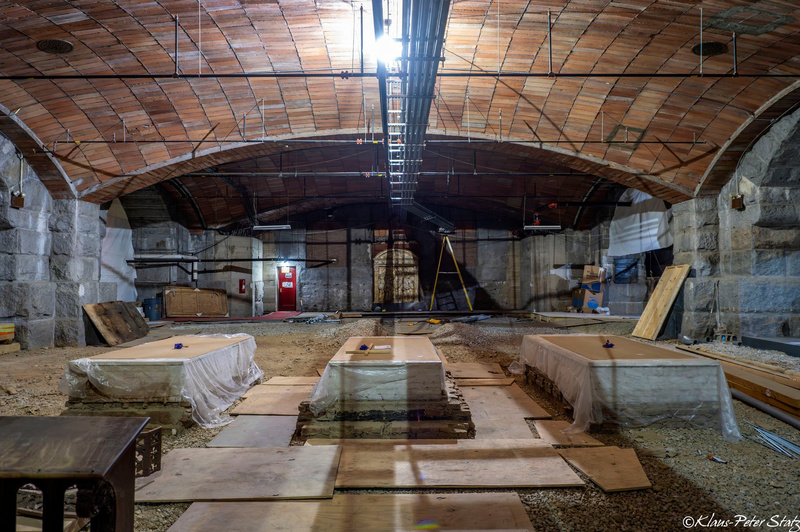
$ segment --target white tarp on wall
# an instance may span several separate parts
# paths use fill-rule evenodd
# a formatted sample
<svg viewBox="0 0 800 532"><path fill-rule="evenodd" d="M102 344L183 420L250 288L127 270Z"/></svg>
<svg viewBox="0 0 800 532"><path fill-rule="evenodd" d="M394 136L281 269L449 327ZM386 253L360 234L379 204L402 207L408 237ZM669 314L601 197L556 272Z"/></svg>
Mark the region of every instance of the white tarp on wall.
<svg viewBox="0 0 800 532"><path fill-rule="evenodd" d="M125 261L134 259L134 249L132 243L132 231L124 209L118 199L114 199L106 215L106 232L102 242L101 255L101 282L113 282L117 284L117 300L135 302L137 297L137 293L134 283L136 276L136 270Z"/></svg>
<svg viewBox="0 0 800 532"><path fill-rule="evenodd" d="M673 238L670 230L669 215L663 200L655 198L644 192L628 188L618 200L624 202L631 201L631 207L620 206L616 208L609 230L609 243L608 256L613 257L625 256L668 247L673 244Z"/></svg>

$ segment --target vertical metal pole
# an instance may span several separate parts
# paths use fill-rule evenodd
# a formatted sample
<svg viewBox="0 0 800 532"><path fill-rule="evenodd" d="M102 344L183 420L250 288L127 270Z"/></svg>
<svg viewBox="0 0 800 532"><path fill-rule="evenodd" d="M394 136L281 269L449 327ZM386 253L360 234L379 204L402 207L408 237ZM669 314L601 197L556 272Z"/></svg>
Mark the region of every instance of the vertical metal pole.
<svg viewBox="0 0 800 532"><path fill-rule="evenodd" d="M467 113L467 125L466 123L467 130L468 142L471 141L470 115L470 108L469 91L469 87L467 87L466 99Z"/></svg>
<svg viewBox="0 0 800 532"><path fill-rule="evenodd" d="M201 13L201 0L198 0L198 74L202 73L202 36Z"/></svg>
<svg viewBox="0 0 800 532"><path fill-rule="evenodd" d="M703 74L703 8L700 8L700 61L699 70L701 77Z"/></svg>
<svg viewBox="0 0 800 532"><path fill-rule="evenodd" d="M552 34L551 29L552 25L551 20L551 13L549 9L548 11L547 17L548 23L548 37L549 59L549 67L548 74L551 75L553 74L552 59Z"/></svg>
<svg viewBox="0 0 800 532"><path fill-rule="evenodd" d="M360 32L360 72L363 73L364 71L364 15L363 4L360 7L360 23L361 27Z"/></svg>
<svg viewBox="0 0 800 532"><path fill-rule="evenodd" d="M374 126L375 118L374 114L375 116L374 109L375 111L374 104L371 107L371 122L370 126L371 134L371 140L374 141L375 139L375 130Z"/></svg>
<svg viewBox="0 0 800 532"><path fill-rule="evenodd" d="M497 2L497 68L498 74L501 70L500 55L500 0L496 0Z"/></svg>
<svg viewBox="0 0 800 532"><path fill-rule="evenodd" d="M174 17L174 55L175 53L174 62L174 76L177 77L179 73L178 43L179 20L177 14Z"/></svg>
<svg viewBox="0 0 800 532"><path fill-rule="evenodd" d="M266 138L265 116L265 100L266 99L262 98L261 103L261 107L262 129L262 139Z"/></svg>
<svg viewBox="0 0 800 532"><path fill-rule="evenodd" d="M362 99L363 117L365 121L365 125L364 140L365 142L367 138L367 128L368 130L367 121L367 114L365 96L362 91Z"/></svg>
<svg viewBox="0 0 800 532"><path fill-rule="evenodd" d="M601 141L603 141L605 140L604 131L604 112L601 111Z"/></svg>
<svg viewBox="0 0 800 532"><path fill-rule="evenodd" d="M247 115L245 114L243 118L243 139L246 140L247 138Z"/></svg>
<svg viewBox="0 0 800 532"><path fill-rule="evenodd" d="M738 64L737 45L737 41L736 32L732 33L733 39L732 43L733 47L733 61L734 63L733 68L733 72L734 76L738 75Z"/></svg>
<svg viewBox="0 0 800 532"><path fill-rule="evenodd" d="M126 142L126 131L125 118L122 119L123 133L123 142Z"/></svg>
<svg viewBox="0 0 800 532"><path fill-rule="evenodd" d="M502 142L502 109L500 109L499 112L499 141Z"/></svg>

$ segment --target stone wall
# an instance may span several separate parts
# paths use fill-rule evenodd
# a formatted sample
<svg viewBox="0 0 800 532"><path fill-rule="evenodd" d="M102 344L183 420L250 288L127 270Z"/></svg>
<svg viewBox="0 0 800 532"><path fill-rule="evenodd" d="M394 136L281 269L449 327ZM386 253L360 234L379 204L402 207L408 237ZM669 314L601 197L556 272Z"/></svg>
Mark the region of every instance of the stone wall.
<svg viewBox="0 0 800 532"><path fill-rule="evenodd" d="M675 263L692 264L692 276L684 287L682 333L693 338L702 338L711 334L717 325L735 335L777 336L781 335L800 336L800 164L800 110L774 124L742 159L735 175L717 197L698 198L675 206ZM731 195L743 194L744 210L736 210L731 207Z"/></svg>
<svg viewBox="0 0 800 532"><path fill-rule="evenodd" d="M116 300L116 285L99 282L100 243L104 229L99 216L99 206L73 199L53 200L33 170L17 157L15 145L0 135L0 321L15 322L16 338L23 348L85 345L85 327L81 305ZM10 205L12 195L19 190L20 165L22 165L22 191L24 195L24 206L16 209Z"/></svg>

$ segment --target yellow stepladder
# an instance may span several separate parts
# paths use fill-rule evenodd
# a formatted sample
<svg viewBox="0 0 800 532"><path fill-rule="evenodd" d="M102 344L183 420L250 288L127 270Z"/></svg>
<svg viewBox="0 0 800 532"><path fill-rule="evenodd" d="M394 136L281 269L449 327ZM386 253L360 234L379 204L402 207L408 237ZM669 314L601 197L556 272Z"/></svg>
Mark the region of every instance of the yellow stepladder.
<svg viewBox="0 0 800 532"><path fill-rule="evenodd" d="M440 274L441 263L444 250L446 245L451 256L465 296L470 311L474 310L471 303L462 275L461 275L457 260L450 241L448 235L444 235L443 242L438 263L431 301L429 308L432 312L434 303L439 274Z"/></svg>

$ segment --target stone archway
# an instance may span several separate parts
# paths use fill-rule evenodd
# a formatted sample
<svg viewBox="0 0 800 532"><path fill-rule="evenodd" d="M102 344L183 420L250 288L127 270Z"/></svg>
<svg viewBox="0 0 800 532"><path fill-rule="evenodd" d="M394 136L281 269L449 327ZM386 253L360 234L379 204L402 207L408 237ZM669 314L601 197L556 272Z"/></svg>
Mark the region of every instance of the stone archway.
<svg viewBox="0 0 800 532"><path fill-rule="evenodd" d="M409 250L393 248L379 253L373 260L373 286L374 302L382 304L397 303L410 303L419 301L419 269L417 256Z"/></svg>

